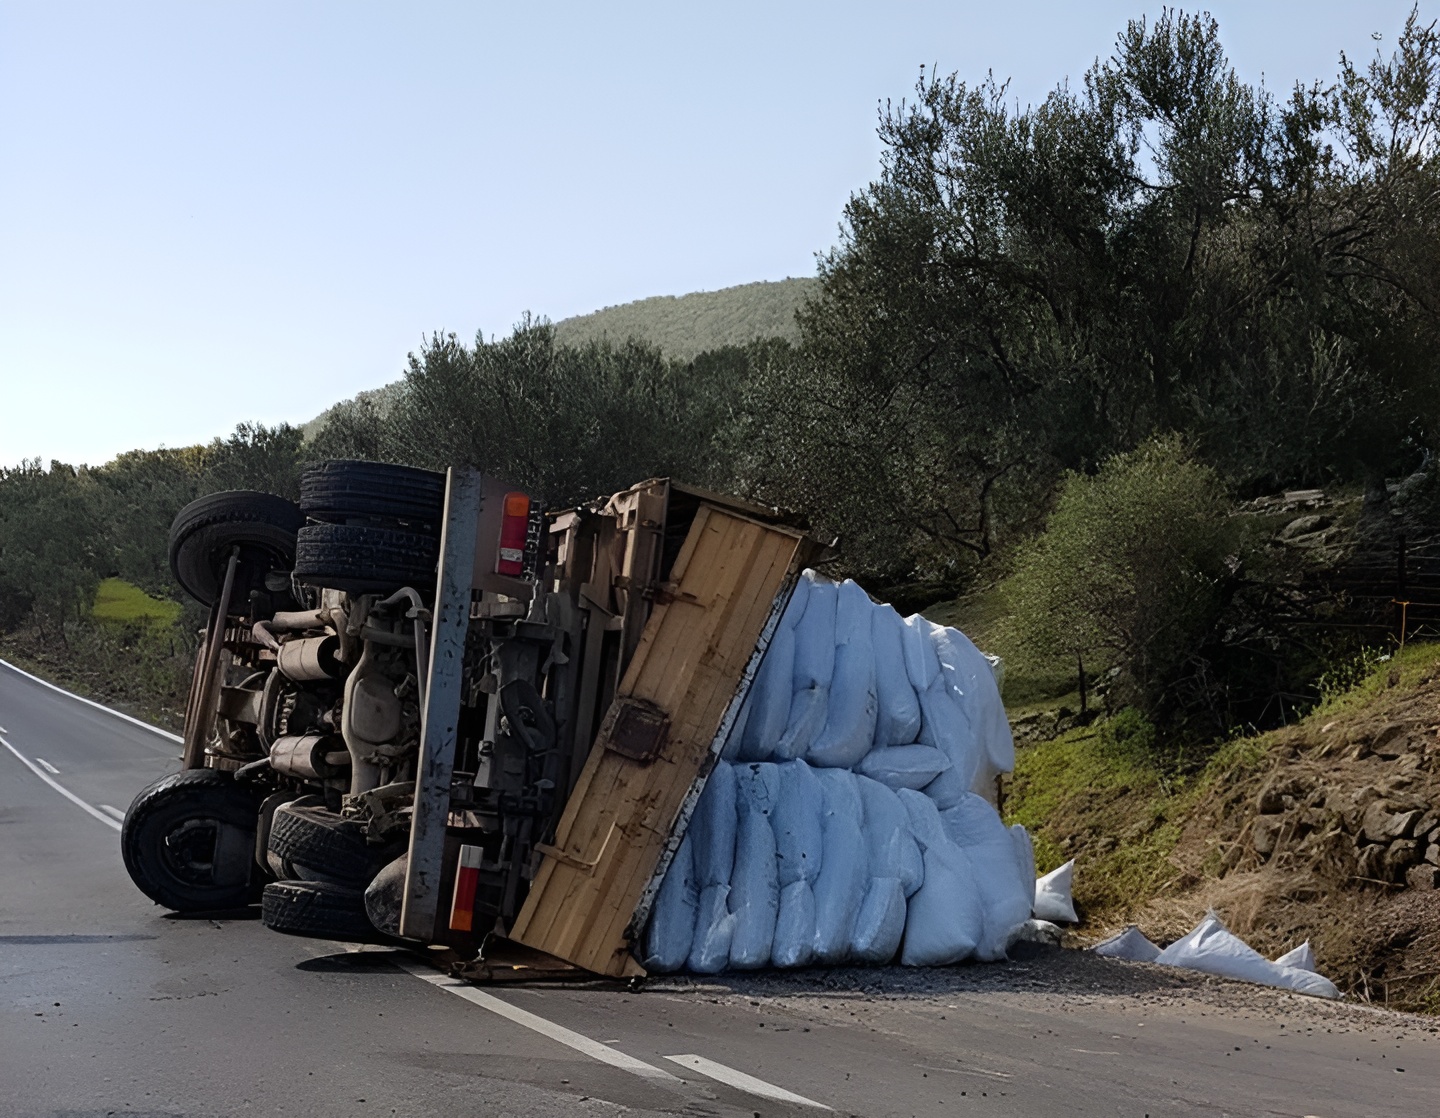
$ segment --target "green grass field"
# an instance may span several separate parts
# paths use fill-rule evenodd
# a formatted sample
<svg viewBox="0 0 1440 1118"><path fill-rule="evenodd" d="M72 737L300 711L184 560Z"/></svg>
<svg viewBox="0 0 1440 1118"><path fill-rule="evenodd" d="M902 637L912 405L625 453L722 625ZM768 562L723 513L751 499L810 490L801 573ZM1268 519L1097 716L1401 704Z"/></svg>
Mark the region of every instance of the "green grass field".
<svg viewBox="0 0 1440 1118"><path fill-rule="evenodd" d="M152 597L138 587L118 578L106 578L97 588L92 614L96 620L116 624L142 625L158 629L170 628L179 618L183 608L177 602Z"/></svg>

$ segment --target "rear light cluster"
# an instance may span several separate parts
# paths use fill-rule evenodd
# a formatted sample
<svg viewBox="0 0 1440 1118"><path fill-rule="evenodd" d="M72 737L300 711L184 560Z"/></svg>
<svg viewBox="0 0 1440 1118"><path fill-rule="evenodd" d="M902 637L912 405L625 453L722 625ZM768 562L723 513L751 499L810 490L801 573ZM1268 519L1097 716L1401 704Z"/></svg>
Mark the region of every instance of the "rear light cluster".
<svg viewBox="0 0 1440 1118"><path fill-rule="evenodd" d="M513 577L521 577L525 572L526 546L528 537L532 502L527 494L512 491L504 497L496 573Z"/></svg>

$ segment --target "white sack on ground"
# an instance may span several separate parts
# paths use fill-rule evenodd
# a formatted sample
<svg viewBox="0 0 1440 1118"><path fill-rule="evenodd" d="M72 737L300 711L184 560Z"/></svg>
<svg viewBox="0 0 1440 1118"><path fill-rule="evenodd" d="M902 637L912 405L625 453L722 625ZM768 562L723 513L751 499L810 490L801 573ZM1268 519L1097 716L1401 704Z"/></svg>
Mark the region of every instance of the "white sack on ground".
<svg viewBox="0 0 1440 1118"><path fill-rule="evenodd" d="M708 778L693 812L688 834L694 839L695 874L701 888L729 884L734 860L737 820L737 782L733 766L719 760Z"/></svg>
<svg viewBox="0 0 1440 1118"><path fill-rule="evenodd" d="M1309 940L1273 960L1276 965L1290 967L1317 973L1315 956Z"/></svg>
<svg viewBox="0 0 1440 1118"><path fill-rule="evenodd" d="M944 771L952 767L950 760L942 751L933 746L917 744L883 746L872 750L855 767L855 771L893 789L906 788L917 790L922 789Z"/></svg>
<svg viewBox="0 0 1440 1118"><path fill-rule="evenodd" d="M844 962L848 954L851 933L868 886L868 852L865 841L863 808L853 773L840 769L824 769L816 774L822 786L824 855L820 873L815 883L815 960L829 965Z"/></svg>
<svg viewBox="0 0 1440 1118"><path fill-rule="evenodd" d="M854 580L847 580L839 586L835 632L834 674L831 681L825 728L807 751L806 759L817 766L850 768L859 762L871 748L874 740L878 705L871 616L874 604Z"/></svg>
<svg viewBox="0 0 1440 1118"><path fill-rule="evenodd" d="M1197 970L1207 973L1329 998L1338 998L1339 992L1332 982L1317 973L1271 962L1226 929L1215 913L1211 912L1187 935L1161 951L1154 962Z"/></svg>
<svg viewBox="0 0 1440 1118"><path fill-rule="evenodd" d="M856 781L863 805L867 846L869 856L868 871L872 878L895 878L900 881L904 896L910 897L923 884L923 858L912 832L908 814L896 793L889 788L863 776L857 776Z"/></svg>
<svg viewBox="0 0 1440 1118"><path fill-rule="evenodd" d="M947 841L926 845L924 852L925 879L920 889L909 900L900 962L909 966L938 966L959 962L973 953L983 934L984 918L972 868L966 853Z"/></svg>
<svg viewBox="0 0 1440 1118"><path fill-rule="evenodd" d="M899 948L905 927L907 910L906 897L900 881L895 878L871 878L865 898L860 908L851 940L850 952L853 963L883 964L891 961Z"/></svg>
<svg viewBox="0 0 1440 1118"><path fill-rule="evenodd" d="M918 613L904 619L903 649L906 671L912 688L917 695L921 695L931 687L941 670L930 635L932 623Z"/></svg>
<svg viewBox="0 0 1440 1118"><path fill-rule="evenodd" d="M667 973L681 969L686 963L693 941L700 890L695 877L691 838L688 833L682 840L669 866L654 903L646 943L647 954L643 964L650 972Z"/></svg>
<svg viewBox="0 0 1440 1118"><path fill-rule="evenodd" d="M814 960L815 915L815 896L810 882L804 878L782 887L772 949L772 965L785 968L809 965Z"/></svg>
<svg viewBox="0 0 1440 1118"><path fill-rule="evenodd" d="M1013 772L1015 758L1012 736L992 669L985 657L964 634L954 629L936 626L931 629L931 636L941 668L941 675L966 715L975 741L997 771Z"/></svg>
<svg viewBox="0 0 1440 1118"><path fill-rule="evenodd" d="M1129 925L1120 933L1105 940L1091 948L1094 953L1107 957L1131 961L1154 962L1162 950L1141 933L1136 925Z"/></svg>
<svg viewBox="0 0 1440 1118"><path fill-rule="evenodd" d="M835 629L838 589L837 585L808 570L802 575L809 584L805 608L795 629L796 643L793 689L797 692L814 687L828 688L834 674L836 638Z"/></svg>
<svg viewBox="0 0 1440 1118"><path fill-rule="evenodd" d="M728 902L735 919L729 954L730 966L737 969L755 969L766 965L770 960L779 907L779 887L777 875L776 840L768 816L775 799L770 786L779 784L774 777L775 765L755 764L740 767L742 775L739 781L737 845Z"/></svg>
<svg viewBox="0 0 1440 1118"><path fill-rule="evenodd" d="M887 604L874 607L871 612L873 653L875 666L878 707L874 743L877 747L906 745L918 741L922 720L920 707L906 669L904 642L907 629L904 621L892 607Z"/></svg>
<svg viewBox="0 0 1440 1118"><path fill-rule="evenodd" d="M1033 913L1038 918L1057 922L1062 921L1072 923L1079 922L1073 906L1072 893L1074 859L1038 878L1035 883Z"/></svg>
<svg viewBox="0 0 1440 1118"><path fill-rule="evenodd" d="M814 769L805 762L796 760L777 766L779 778L779 800L771 819L776 838L777 852L777 878L782 888L801 880L813 883L819 875L823 857L823 836L822 829L823 797L820 783Z"/></svg>
<svg viewBox="0 0 1440 1118"><path fill-rule="evenodd" d="M983 961L997 961L1005 956L1006 944L1013 929L1031 917L1033 892L1022 880L1015 854L1015 841L992 806L973 793L967 793L957 805L939 813L947 836L969 856L983 912L983 933L976 945L975 956Z"/></svg>
<svg viewBox="0 0 1440 1118"><path fill-rule="evenodd" d="M746 723L737 759L744 761L763 761L770 758L785 734L789 720L793 694L792 684L795 654L795 631L782 622L773 635L751 688L748 703L752 708Z"/></svg>

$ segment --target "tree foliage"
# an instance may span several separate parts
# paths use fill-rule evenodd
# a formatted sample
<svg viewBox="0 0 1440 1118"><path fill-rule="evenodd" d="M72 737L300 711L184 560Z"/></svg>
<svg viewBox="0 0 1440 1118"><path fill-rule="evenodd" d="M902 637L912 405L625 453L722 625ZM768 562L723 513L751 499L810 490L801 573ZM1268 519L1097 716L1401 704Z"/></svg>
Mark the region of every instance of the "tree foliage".
<svg viewBox="0 0 1440 1118"><path fill-rule="evenodd" d="M1396 53L1360 69L1344 59L1334 83L1296 88L1286 101L1240 80L1225 57L1212 18L1166 11L1156 21L1134 20L1076 88L1060 85L1039 106L1015 107L1004 84L922 74L913 100L887 105L881 114L882 176L848 203L840 244L821 259L821 292L801 314L802 342L788 363L752 384L755 425L738 472L755 491L809 508L851 539L854 562L877 570L973 563L1030 528L1056 478L1137 446L1155 433L1184 432L1233 489L1243 492L1382 476L1435 442L1440 215L1435 128L1440 96L1440 40L1412 14Z"/></svg>
<svg viewBox="0 0 1440 1118"><path fill-rule="evenodd" d="M1152 714L1163 705L1166 690L1210 633L1221 607L1231 533L1227 530L1225 490L1214 470L1195 461L1177 438L1154 441L1106 461L1094 475L1069 473L1062 481L1044 532L1021 553L1004 589L1011 608L1010 623L1015 648L1045 663L1060 654L1085 661L1091 669L1121 667L1121 693Z"/></svg>
<svg viewBox="0 0 1440 1118"><path fill-rule="evenodd" d="M314 455L377 458L435 468L464 463L537 491L550 506L563 506L620 489L648 476L671 475L698 482L713 481L724 472L715 439L730 422L749 363L745 349L731 348L705 353L689 362L668 361L657 348L635 340L619 345L595 341L579 347L557 346L552 324L526 319L506 338L466 345L453 335L434 335L419 353L411 355L406 373L384 412L365 399L335 411L314 444Z"/></svg>

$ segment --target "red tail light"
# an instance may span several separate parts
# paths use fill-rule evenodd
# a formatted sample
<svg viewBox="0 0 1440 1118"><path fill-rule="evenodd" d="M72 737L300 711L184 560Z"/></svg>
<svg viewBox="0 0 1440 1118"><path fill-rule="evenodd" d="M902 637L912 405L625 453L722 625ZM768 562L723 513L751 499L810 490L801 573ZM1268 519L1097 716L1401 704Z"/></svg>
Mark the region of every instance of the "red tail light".
<svg viewBox="0 0 1440 1118"><path fill-rule="evenodd" d="M531 501L525 493L511 492L504 497L502 521L496 573L517 578L523 574Z"/></svg>

